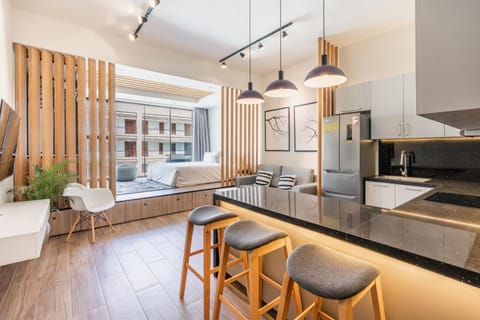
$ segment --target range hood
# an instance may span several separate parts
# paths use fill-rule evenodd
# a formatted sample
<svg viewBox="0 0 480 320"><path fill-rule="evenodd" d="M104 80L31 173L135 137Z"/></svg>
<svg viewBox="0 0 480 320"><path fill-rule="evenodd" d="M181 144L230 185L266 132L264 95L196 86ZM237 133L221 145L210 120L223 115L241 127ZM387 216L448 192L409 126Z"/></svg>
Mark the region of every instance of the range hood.
<svg viewBox="0 0 480 320"><path fill-rule="evenodd" d="M466 136L480 131L480 55L480 23L477 16L480 11L480 0L416 0L415 24L416 34L416 96L417 114L459 129L463 129Z"/></svg>

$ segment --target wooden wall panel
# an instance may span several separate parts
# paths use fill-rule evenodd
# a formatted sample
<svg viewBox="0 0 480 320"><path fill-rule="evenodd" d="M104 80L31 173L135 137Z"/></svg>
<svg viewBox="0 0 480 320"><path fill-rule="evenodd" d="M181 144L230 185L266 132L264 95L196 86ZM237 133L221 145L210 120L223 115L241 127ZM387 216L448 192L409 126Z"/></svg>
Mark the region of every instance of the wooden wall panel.
<svg viewBox="0 0 480 320"><path fill-rule="evenodd" d="M105 188L107 187L107 154L106 125L106 117L107 113L106 106L106 88L107 82L106 65L104 61L99 61L98 64L98 130L99 130L98 134L99 138L98 142L99 146L99 160L100 182L100 187Z"/></svg>
<svg viewBox="0 0 480 320"><path fill-rule="evenodd" d="M97 158L97 149L98 145L97 140L98 137L97 132L97 82L96 61L92 59L88 59L88 87L89 115L89 127L88 125L89 133L89 157L90 163L89 167L90 173L90 188L98 188L98 180L97 171L98 167Z"/></svg>
<svg viewBox="0 0 480 320"><path fill-rule="evenodd" d="M65 55L66 73L65 110L65 125L66 157L69 162L68 169L71 173L77 174L76 155L77 151L76 134L76 97L75 93L76 71L76 58L70 55Z"/></svg>
<svg viewBox="0 0 480 320"><path fill-rule="evenodd" d="M109 62L108 67L108 107L109 113L108 120L108 134L109 156L109 186L114 196L116 193L116 130L116 110L115 106L116 94L116 85L115 81L116 77L115 65Z"/></svg>
<svg viewBox="0 0 480 320"><path fill-rule="evenodd" d="M54 143L55 151L55 161L56 163L64 161L65 149L65 127L64 94L64 55L60 53L54 53L54 115L54 135L55 145Z"/></svg>
<svg viewBox="0 0 480 320"><path fill-rule="evenodd" d="M34 174L33 166L40 165L40 137L39 133L40 129L40 51L35 48L28 48L28 84L29 82L28 91L28 137L29 145L28 143L29 165L29 176L33 178Z"/></svg>
<svg viewBox="0 0 480 320"><path fill-rule="evenodd" d="M25 185L28 167L27 150L27 70L27 61L26 48L19 44L15 44L15 109L21 119L15 161L15 168L14 181L17 186Z"/></svg>
<svg viewBox="0 0 480 320"><path fill-rule="evenodd" d="M54 141L52 128L54 123L53 120L53 76L52 72L53 64L53 56L48 50L42 50L41 55L42 89L42 135L41 133L42 141L42 168L49 168L53 162L53 145Z"/></svg>
<svg viewBox="0 0 480 320"><path fill-rule="evenodd" d="M78 168L79 182L84 185L88 184L87 183L87 148L86 125L87 121L86 94L86 64L85 59L81 57L77 57L77 90L78 94L77 97L77 136Z"/></svg>

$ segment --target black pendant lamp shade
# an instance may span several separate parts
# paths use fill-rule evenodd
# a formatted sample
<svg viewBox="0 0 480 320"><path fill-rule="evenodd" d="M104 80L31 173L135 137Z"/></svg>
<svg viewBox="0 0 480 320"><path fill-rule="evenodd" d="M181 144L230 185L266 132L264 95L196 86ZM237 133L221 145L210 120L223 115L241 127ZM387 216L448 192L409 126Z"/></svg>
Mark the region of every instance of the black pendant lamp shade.
<svg viewBox="0 0 480 320"><path fill-rule="evenodd" d="M279 33L279 42L280 54L279 52L280 62L278 76L278 80L275 80L268 85L265 91L265 95L270 97L277 98L282 98L289 97L295 95L298 91L294 83L288 80L284 80L284 74L282 68L282 41L283 35ZM280 29L282 25L282 4L281 0L280 1Z"/></svg>
<svg viewBox="0 0 480 320"><path fill-rule="evenodd" d="M251 47L250 45L248 54L249 60L249 76L248 89L240 94L237 98L237 104L256 104L263 103L264 99L262 95L257 91L253 89L253 84L251 80ZM251 43L251 0L249 0L249 43Z"/></svg>
<svg viewBox="0 0 480 320"><path fill-rule="evenodd" d="M343 83L347 80L345 73L338 67L327 63L328 58L325 52L326 43L325 36L325 0L323 0L323 53L321 57L321 64L310 71L307 75L304 81L305 86L309 87L318 88L325 88L339 85Z"/></svg>

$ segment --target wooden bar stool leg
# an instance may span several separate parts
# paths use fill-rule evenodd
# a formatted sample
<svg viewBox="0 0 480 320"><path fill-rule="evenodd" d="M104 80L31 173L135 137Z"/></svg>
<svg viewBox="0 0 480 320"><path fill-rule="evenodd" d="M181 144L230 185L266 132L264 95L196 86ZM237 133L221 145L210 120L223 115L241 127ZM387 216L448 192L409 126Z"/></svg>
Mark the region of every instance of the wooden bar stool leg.
<svg viewBox="0 0 480 320"><path fill-rule="evenodd" d="M321 318L321 311L323 299L321 297L315 296L314 299L315 307L313 310L312 320L320 320Z"/></svg>
<svg viewBox="0 0 480 320"><path fill-rule="evenodd" d="M242 260L242 266L243 270L247 270L249 268L248 261L248 255L246 251L241 251L240 253L240 257ZM246 289L246 293L247 299L250 295L250 287L248 279L246 279L245 284Z"/></svg>
<svg viewBox="0 0 480 320"><path fill-rule="evenodd" d="M79 222L81 218L81 212L79 212L69 232L65 240L65 242L68 242L70 239L72 234Z"/></svg>
<svg viewBox="0 0 480 320"><path fill-rule="evenodd" d="M353 304L352 299L347 299L339 301L338 310L338 319L341 320L353 320Z"/></svg>
<svg viewBox="0 0 480 320"><path fill-rule="evenodd" d="M92 233L92 242L95 243L95 222L94 215L92 214L90 214L90 221Z"/></svg>
<svg viewBox="0 0 480 320"><path fill-rule="evenodd" d="M187 221L186 233L184 250L184 254L182 266L182 271L180 287L179 293L179 297L183 300L186 284L186 280L191 248L192 238L194 226L191 222Z"/></svg>
<svg viewBox="0 0 480 320"><path fill-rule="evenodd" d="M203 244L203 284L204 306L204 319L210 319L209 313L210 307L210 288L211 280L210 282L211 248L211 231L208 225L204 227Z"/></svg>
<svg viewBox="0 0 480 320"><path fill-rule="evenodd" d="M261 298L260 293L260 259L256 252L249 253L249 268L248 279L250 287L250 294L249 298L251 313L251 319L255 320L259 319L259 311Z"/></svg>
<svg viewBox="0 0 480 320"><path fill-rule="evenodd" d="M373 305L374 315L375 320L384 320L386 319L384 307L383 297L381 287L380 277L377 277L374 284L371 288L371 292L370 290Z"/></svg>
<svg viewBox="0 0 480 320"><path fill-rule="evenodd" d="M297 314L301 313L303 308L302 304L300 291L299 287L297 283L293 283L293 290L295 306L296 308ZM292 251L292 244L290 238L286 238L285 241L284 253L285 255L285 262ZM290 303L290 300L287 302Z"/></svg>
<svg viewBox="0 0 480 320"><path fill-rule="evenodd" d="M223 293L225 282L226 272L228 260L229 251L229 247L224 240L221 246L219 261L219 265L220 267L217 279L218 279L215 297L213 315L212 320L218 320L219 318L221 302L220 301L220 297Z"/></svg>
<svg viewBox="0 0 480 320"><path fill-rule="evenodd" d="M283 278L281 296L280 300L279 309L277 315L277 320L287 320L288 313L293 285L293 281L290 277L287 271L285 273Z"/></svg>

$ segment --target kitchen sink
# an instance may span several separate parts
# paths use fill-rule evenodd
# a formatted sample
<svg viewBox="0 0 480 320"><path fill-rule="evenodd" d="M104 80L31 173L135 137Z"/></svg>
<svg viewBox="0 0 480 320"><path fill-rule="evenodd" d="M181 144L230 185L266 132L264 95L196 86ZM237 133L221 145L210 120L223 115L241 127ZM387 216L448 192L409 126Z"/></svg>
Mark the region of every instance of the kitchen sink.
<svg viewBox="0 0 480 320"><path fill-rule="evenodd" d="M382 176L378 176L378 178L389 180L392 180L410 182L423 183L427 182L431 180L430 178L409 177L402 176L380 175Z"/></svg>

